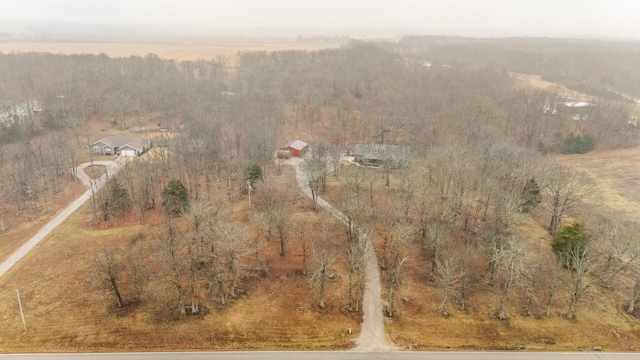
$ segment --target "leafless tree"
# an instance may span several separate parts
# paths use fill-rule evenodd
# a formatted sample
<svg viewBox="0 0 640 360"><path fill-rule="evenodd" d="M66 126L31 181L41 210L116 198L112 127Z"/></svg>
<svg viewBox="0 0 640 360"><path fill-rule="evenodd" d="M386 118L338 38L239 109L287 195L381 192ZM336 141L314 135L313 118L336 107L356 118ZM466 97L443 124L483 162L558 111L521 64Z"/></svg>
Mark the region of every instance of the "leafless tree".
<svg viewBox="0 0 640 360"><path fill-rule="evenodd" d="M223 286L224 291L222 295L223 299L226 297L236 298L236 289L241 278L254 270L257 270L257 261L254 257L256 253L252 235L246 225L236 222L233 223L221 223L216 226L216 236L218 240L217 246L219 259L218 258L219 266L218 275L224 283Z"/></svg>
<svg viewBox="0 0 640 360"><path fill-rule="evenodd" d="M552 167L545 177L545 188L548 195L551 209L551 221L549 227L550 234L554 234L560 226L563 218L579 205L580 201L585 199L594 195L595 187L584 174L578 172L563 170L557 167Z"/></svg>
<svg viewBox="0 0 640 360"><path fill-rule="evenodd" d="M630 268L631 268L634 280L634 284L632 292L627 309L627 313L633 314L636 308L636 304L640 298L640 226L635 222L629 230L634 240L631 245L630 256L634 259L630 263Z"/></svg>
<svg viewBox="0 0 640 360"><path fill-rule="evenodd" d="M600 270L600 285L609 289L613 287L613 279L628 269L630 265L636 261L636 255L633 251L634 242L637 242L634 224L614 219L610 220L604 219L594 227L594 237L599 240L595 245L599 248L599 252L604 255L605 259Z"/></svg>
<svg viewBox="0 0 640 360"><path fill-rule="evenodd" d="M133 236L130 242L131 249L129 255L128 262L130 265L130 279L133 296L137 301L142 301L145 296L145 288L147 281L149 271L145 265L144 258L145 260L144 245L144 237L142 234L138 234Z"/></svg>
<svg viewBox="0 0 640 360"><path fill-rule="evenodd" d="M347 254L348 266L349 311L359 311L360 300L363 294L366 281L366 268L369 258L369 254L367 250L367 241L369 241L370 235L359 226L357 233L357 236L348 242ZM354 281L354 275L356 278L356 290L355 297L353 293Z"/></svg>
<svg viewBox="0 0 640 360"><path fill-rule="evenodd" d="M567 319L573 319L575 315L576 307L579 301L589 289L597 285L600 280L596 273L601 261L600 255L596 251L592 244L590 243L585 246L573 246L568 249L566 255L565 266L569 267L570 273L570 280L569 284L571 293L568 311L564 314Z"/></svg>
<svg viewBox="0 0 640 360"><path fill-rule="evenodd" d="M179 233L174 224L170 220L168 234L162 238L162 246L161 250L163 255L163 259L167 268L167 272L165 276L165 281L172 285L176 293L176 299L178 307L178 310L182 315L186 314L186 296L183 284L183 266L181 259L181 241Z"/></svg>
<svg viewBox="0 0 640 360"><path fill-rule="evenodd" d="M273 228L277 229L280 243L280 255L285 257L285 249L288 241L291 212L289 208L290 204L290 200L292 196L288 188L277 182L266 181L259 194L259 202L264 212L264 218L268 228L268 233L270 237ZM278 180L276 177L274 181Z"/></svg>
<svg viewBox="0 0 640 360"><path fill-rule="evenodd" d="M123 266L119 248L113 247L106 247L94 257L94 263L105 288L112 292L116 300L118 308L123 306L123 302L120 289L122 278L122 268Z"/></svg>
<svg viewBox="0 0 640 360"><path fill-rule="evenodd" d="M525 270L528 255L527 250L522 242L523 240L515 236L508 236L505 245L498 250L496 260L497 278L499 279L498 298L498 312L497 317L500 319L506 319L505 306L507 302L511 288L514 283Z"/></svg>
<svg viewBox="0 0 640 360"><path fill-rule="evenodd" d="M467 274L466 270L452 257L444 257L443 260L437 260L437 264L435 277L437 281L442 287L443 299L438 310L442 316L446 317L450 315L447 310L448 305L453 297L461 290L461 286L466 278Z"/></svg>
<svg viewBox="0 0 640 360"><path fill-rule="evenodd" d="M319 291L318 298L318 307L325 309L325 298L326 284L329 274L331 265L338 259L338 255L336 251L328 241L327 237L330 225L327 221L323 221L322 226L322 237L319 241L317 240L312 243L312 251L314 262L314 267L308 282Z"/></svg>
<svg viewBox="0 0 640 360"><path fill-rule="evenodd" d="M385 270L385 279L387 294L387 308L385 312L388 317L392 317L396 310L395 306L396 294L402 282L402 269L404 264L410 258L412 251L411 244L414 234L414 229L408 224L400 222L391 228L385 231L391 231L389 251L390 259Z"/></svg>

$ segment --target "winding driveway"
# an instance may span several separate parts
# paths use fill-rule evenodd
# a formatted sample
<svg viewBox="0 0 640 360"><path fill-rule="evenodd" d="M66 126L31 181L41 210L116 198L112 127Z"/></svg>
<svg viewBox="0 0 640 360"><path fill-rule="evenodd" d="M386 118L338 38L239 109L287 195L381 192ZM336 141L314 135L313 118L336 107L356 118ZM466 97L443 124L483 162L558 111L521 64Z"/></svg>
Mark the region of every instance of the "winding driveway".
<svg viewBox="0 0 640 360"><path fill-rule="evenodd" d="M357 345L354 351L373 352L383 352L397 349L386 336L384 327L383 316L383 310L381 297L380 273L376 255L371 242L367 240L366 244L367 258L368 260L366 268L367 273L365 290L363 296L363 321L360 334L356 341ZM308 182L308 178L302 170L300 166L296 166L296 176L298 184L305 195L312 198L312 194ZM347 217L320 197L317 197L317 204L330 213L344 224L347 225Z"/></svg>
<svg viewBox="0 0 640 360"><path fill-rule="evenodd" d="M14 265L20 260L52 231L88 200L92 197L93 192L99 190L106 182L109 176L115 175L127 161L123 158L118 158L114 161L95 161L92 165L99 165L106 166L107 172L100 178L96 180L91 180L89 176L83 170L92 163L84 163L77 166L76 171L77 178L83 182L87 186L88 190L77 199L70 204L50 221L46 224L28 241L23 245L0 265L0 276L2 276Z"/></svg>

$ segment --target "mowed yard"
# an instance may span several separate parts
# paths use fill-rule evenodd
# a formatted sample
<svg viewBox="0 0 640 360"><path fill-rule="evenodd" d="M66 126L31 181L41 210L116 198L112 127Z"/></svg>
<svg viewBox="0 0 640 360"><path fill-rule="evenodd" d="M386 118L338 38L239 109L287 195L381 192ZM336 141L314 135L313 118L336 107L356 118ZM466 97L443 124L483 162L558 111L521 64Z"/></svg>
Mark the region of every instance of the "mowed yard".
<svg viewBox="0 0 640 360"><path fill-rule="evenodd" d="M162 261L158 238L166 233L166 217L161 210L148 214L146 222L132 221L117 224L92 226L90 200L4 276L0 281L0 352L87 351L247 349L341 349L354 347L362 315L346 311L347 294L344 261L339 260L330 269L338 275L327 283L326 309L316 307L317 291L311 288L301 270L302 257L299 243L292 237L284 257L279 256L279 243L275 236L268 242L265 229L252 221L260 215L255 203L250 209L247 200L239 195L229 204L218 203L222 209L219 216L227 221L251 222L259 239L264 239L267 270L263 275L241 282L239 298L222 307L217 298L210 298L202 302L202 313L195 316L179 316L174 298L175 290L162 279ZM95 254L107 244L129 244L138 233L144 237L143 253L150 272L144 300L140 303L129 303L130 295L126 290L123 294L126 307L117 309L112 294L100 290L100 282L96 277ZM293 203L296 218L303 219L309 224L320 223L322 213L313 212L310 201L299 192ZM345 232L340 224L334 220L328 237L337 247ZM23 332L15 289L20 289L28 332ZM295 186L294 169L286 166L281 177L286 186ZM310 231L308 236L320 236Z"/></svg>

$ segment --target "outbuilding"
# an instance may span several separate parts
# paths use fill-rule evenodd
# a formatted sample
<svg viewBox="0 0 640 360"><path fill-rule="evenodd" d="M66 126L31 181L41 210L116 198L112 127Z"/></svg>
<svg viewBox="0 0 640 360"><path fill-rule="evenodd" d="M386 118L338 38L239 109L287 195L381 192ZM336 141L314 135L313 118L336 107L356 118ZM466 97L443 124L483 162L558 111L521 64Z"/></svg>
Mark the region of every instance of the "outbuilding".
<svg viewBox="0 0 640 360"><path fill-rule="evenodd" d="M291 156L298 157L303 157L307 151L308 149L308 144L305 142L300 140L296 140L291 142L284 146L281 150L287 150L290 152Z"/></svg>

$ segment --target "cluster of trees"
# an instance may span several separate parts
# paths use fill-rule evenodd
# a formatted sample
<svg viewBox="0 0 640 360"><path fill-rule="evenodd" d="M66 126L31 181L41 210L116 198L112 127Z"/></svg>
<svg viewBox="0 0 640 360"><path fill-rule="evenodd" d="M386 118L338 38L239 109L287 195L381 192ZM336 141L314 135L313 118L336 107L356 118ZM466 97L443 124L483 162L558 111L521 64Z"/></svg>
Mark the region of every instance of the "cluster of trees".
<svg viewBox="0 0 640 360"><path fill-rule="evenodd" d="M620 93L628 94L640 99L640 70L640 61L636 55L640 49L637 42L628 41L610 42L595 40L584 40L533 38L474 39L470 38L427 36L405 36L394 48L418 54L426 59L436 62L451 63L460 63L468 65L481 66L492 64L517 72L531 74L540 74L545 79L594 96L619 100L627 100Z"/></svg>
<svg viewBox="0 0 640 360"><path fill-rule="evenodd" d="M519 300L524 314L544 313L550 317L558 292L569 293L569 304L564 314L571 319L575 315L576 305L586 292L597 286L611 288L617 275L636 273L635 245L639 244L636 231L622 233L623 225L607 220L589 219L589 223L597 223L597 229L577 236L569 234L576 225L562 226L566 217L587 216L589 207L583 201L595 195L595 188L585 175L544 163L537 151L496 139L471 147L453 143L433 147L427 156L414 158L411 166L393 171L391 187L385 183L385 170L350 165L340 171L341 192L339 206L345 215L349 229L374 229L378 253L384 276L387 316L394 315L403 280L417 269L431 284L440 287L442 296L439 311L445 316L450 315L450 304L455 301L463 312L469 305L467 299L470 293L495 293L496 317L503 319L509 316L508 311ZM537 218L546 219L549 233L564 245L552 245L558 254L555 262L551 256L551 246L541 252L530 237L516 226L529 211L535 213ZM631 312L639 297L635 288L633 294L628 294ZM577 247L570 245L576 241L583 245ZM572 263L583 264L582 268L574 267ZM576 256L575 249L583 251ZM630 229L638 226L626 224Z"/></svg>
<svg viewBox="0 0 640 360"><path fill-rule="evenodd" d="M526 241L513 227L518 214L534 211L542 213L552 234L562 228L562 223L593 190L583 175L540 164L538 151L587 151L591 145L625 146L639 142L637 134L628 127L629 104L618 100L600 101L593 114L576 129L574 122L545 114L545 106L565 100L557 93L520 87L508 71L537 72L495 64L469 62L457 55L456 62L442 54L468 52L469 46L452 42L430 48L429 56L445 65L422 66L420 57L405 56L393 46L354 42L342 48L318 51L242 52L234 69L223 59L177 62L155 56L115 58L100 55L0 54L0 91L13 105L38 100L43 112L19 121L17 129L0 128L0 189L4 198L22 207L37 203L39 194L57 189L62 173L76 163L74 147L84 147L81 122L93 115L116 119L116 123L158 110L166 123L181 124L179 132L161 142L168 144L129 164L98 196L93 217L109 221L136 212L143 221L148 211L162 203L170 220L164 234L160 237L165 283L173 288L180 312L197 311L205 290L223 302L235 296L238 280L262 270L260 248L252 228L245 223L217 221L212 206L215 193L226 193L228 202L257 187L256 202L262 212L259 223L279 239L281 256L288 256L287 244L290 239L300 239L306 268L307 249L316 267L309 276L322 295L329 267L337 259L336 249L325 249L305 242L307 230L293 226L287 203L289 196L268 181L265 170L279 144L278 134L302 130L319 135L307 160L303 165L311 191L316 195L326 190L328 169L338 169L340 153L358 143L406 144L420 167L383 168L381 177L375 171L353 166L337 172L345 183L339 204L346 218L348 244L342 252L348 264L349 307L357 309L364 282L364 263L370 238L382 239L378 250L385 277L388 316L397 312L396 300L409 259L420 250L426 255L429 278L443 286L442 314L446 314L452 298L457 297L464 308L467 291L477 290L474 284L485 283L498 294L498 316L504 317L516 282L528 282L530 305L546 290L558 287L543 274L552 270L533 267ZM101 269L120 258L105 253L98 262ZM108 279L128 271L103 271ZM385 195L377 188L377 178L384 179ZM107 282L119 296L118 279ZM479 248L473 255L452 250ZM539 61L527 55L527 64ZM487 270L477 267L484 260Z"/></svg>
<svg viewBox="0 0 640 360"><path fill-rule="evenodd" d="M67 132L59 131L34 140L25 139L10 145L0 146L0 193L5 204L11 206L18 213L27 210L31 217L35 217L41 211L47 211L49 205L63 189L64 182L74 178L74 174L77 157L76 148L78 141Z"/></svg>

